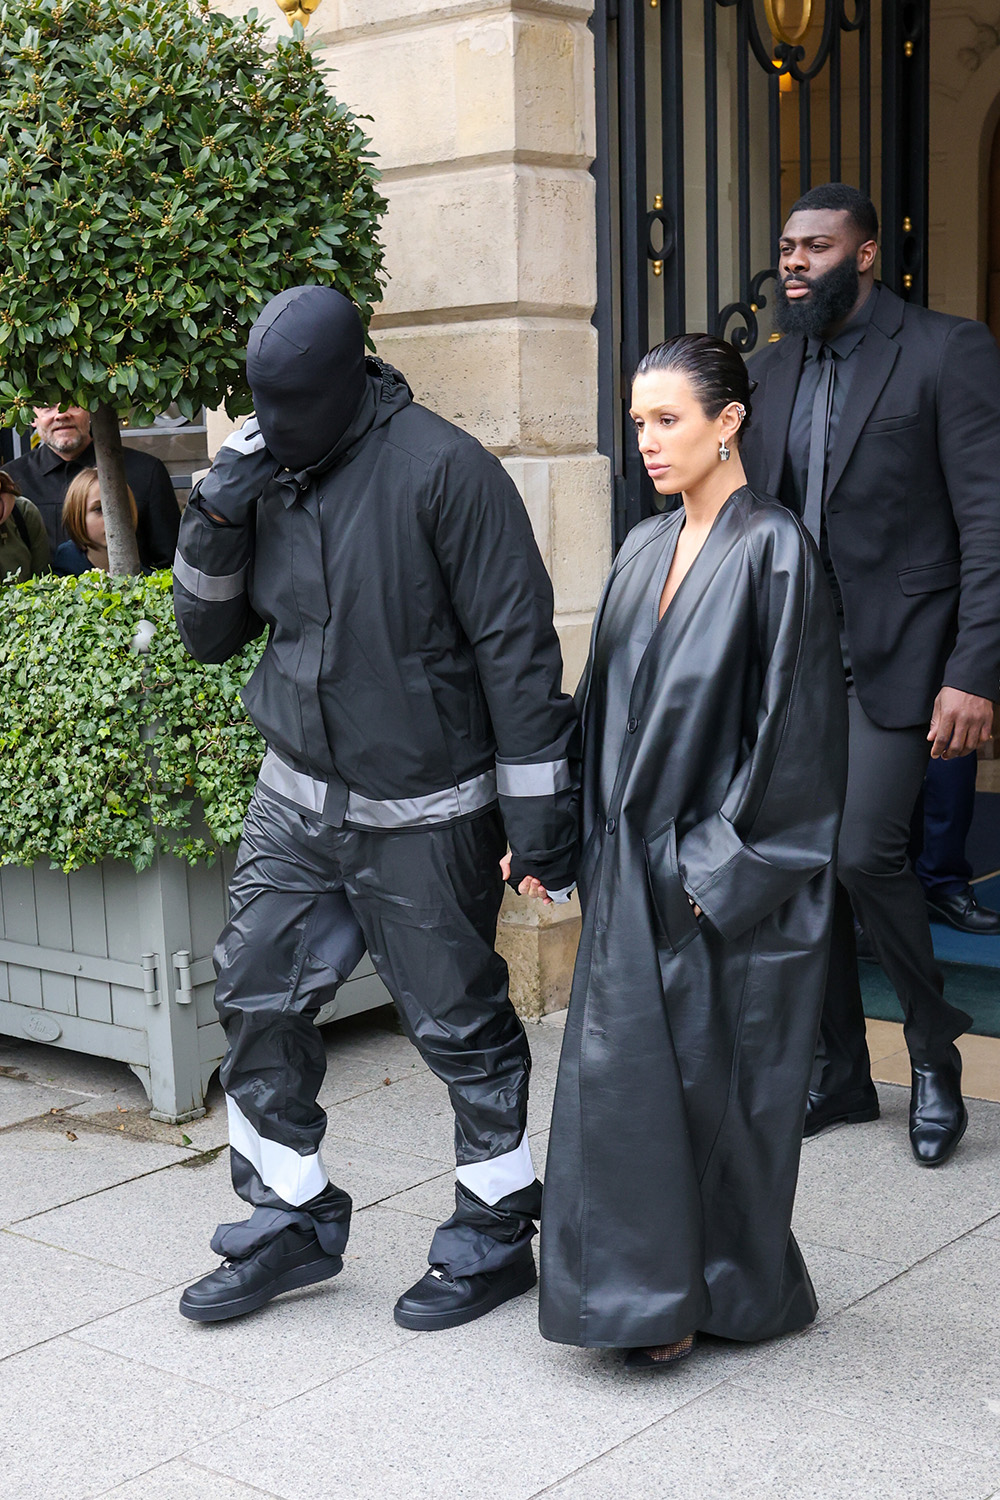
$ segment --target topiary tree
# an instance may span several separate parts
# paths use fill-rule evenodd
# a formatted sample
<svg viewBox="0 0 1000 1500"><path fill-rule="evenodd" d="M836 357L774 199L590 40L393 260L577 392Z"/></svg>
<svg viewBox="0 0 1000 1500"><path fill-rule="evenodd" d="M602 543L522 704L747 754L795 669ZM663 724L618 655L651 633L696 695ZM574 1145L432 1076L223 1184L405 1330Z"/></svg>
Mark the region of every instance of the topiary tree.
<svg viewBox="0 0 1000 1500"><path fill-rule="evenodd" d="M28 425L33 405L79 405L90 409L112 573L135 573L140 566L129 517L118 417L146 426L173 401L189 417L206 404L239 416L252 409L244 362L246 333L264 299L290 285L309 281L332 285L353 297L366 319L381 296L380 197L367 138L353 116L333 99L299 24L274 47L255 11L240 19L219 15L197 0L14 0L0 5L0 406L3 425Z"/></svg>

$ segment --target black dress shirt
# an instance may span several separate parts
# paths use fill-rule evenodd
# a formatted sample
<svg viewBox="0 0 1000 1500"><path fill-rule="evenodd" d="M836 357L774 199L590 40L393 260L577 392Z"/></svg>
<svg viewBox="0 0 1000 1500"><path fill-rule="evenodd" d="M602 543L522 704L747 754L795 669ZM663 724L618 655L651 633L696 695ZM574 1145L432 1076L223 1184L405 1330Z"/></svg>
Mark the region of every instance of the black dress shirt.
<svg viewBox="0 0 1000 1500"><path fill-rule="evenodd" d="M170 566L175 552L180 521L180 511L168 470L159 459L140 451L124 447L124 463L127 482L135 497L138 520L136 533L140 562L144 570ZM68 463L46 444L40 442L32 451L4 465L26 496L34 502L43 517L53 554L68 537L62 525L63 502L70 483L84 469L97 466L93 443Z"/></svg>

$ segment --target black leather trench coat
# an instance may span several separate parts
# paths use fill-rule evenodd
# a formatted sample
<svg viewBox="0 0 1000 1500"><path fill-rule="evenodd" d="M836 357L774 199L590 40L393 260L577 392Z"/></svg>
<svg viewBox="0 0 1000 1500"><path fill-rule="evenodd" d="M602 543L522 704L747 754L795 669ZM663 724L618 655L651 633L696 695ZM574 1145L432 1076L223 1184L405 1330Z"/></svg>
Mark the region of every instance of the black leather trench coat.
<svg viewBox="0 0 1000 1500"><path fill-rule="evenodd" d="M790 1229L806 1097L824 988L835 873L834 856L846 778L846 694L831 601L815 548L791 512L744 489L731 496L641 657L624 712L611 723L595 681L594 659L637 590L654 604L683 520L683 510L642 524L628 537L605 589L580 698L584 727L584 842L580 880L584 921L557 1087L545 1183L542 1227L540 1329L547 1339L575 1345L634 1347L673 1342L695 1329L738 1340L758 1340L803 1326L816 1314L815 1294ZM695 918L688 894L705 914Z"/></svg>

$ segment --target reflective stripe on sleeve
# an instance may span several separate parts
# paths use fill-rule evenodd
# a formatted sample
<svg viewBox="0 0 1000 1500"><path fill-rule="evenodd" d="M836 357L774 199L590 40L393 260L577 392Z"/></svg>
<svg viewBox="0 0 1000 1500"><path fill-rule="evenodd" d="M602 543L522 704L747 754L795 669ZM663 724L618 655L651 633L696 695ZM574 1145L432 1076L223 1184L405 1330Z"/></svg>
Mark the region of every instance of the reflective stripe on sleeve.
<svg viewBox="0 0 1000 1500"><path fill-rule="evenodd" d="M175 555L173 566L174 575L186 590L198 599L209 602L223 602L237 597L244 592L245 580L248 569L247 563L235 573L224 575L212 575L204 573L187 563L178 550Z"/></svg>
<svg viewBox="0 0 1000 1500"><path fill-rule="evenodd" d="M508 764L498 761L496 765L498 793L502 796L513 797L533 797L550 795L569 789L572 785L568 760L564 758L556 761L530 764Z"/></svg>
<svg viewBox="0 0 1000 1500"><path fill-rule="evenodd" d="M239 1108L234 1099L226 1094L230 1145L251 1164L264 1184L275 1192L286 1203L294 1207L301 1205L323 1191L329 1179L319 1151L308 1155L301 1155L291 1148L261 1136Z"/></svg>
<svg viewBox="0 0 1000 1500"><path fill-rule="evenodd" d="M487 1161L458 1165L456 1169L458 1181L491 1207L504 1197L531 1185L536 1180L528 1140L525 1134L517 1148Z"/></svg>
<svg viewBox="0 0 1000 1500"><path fill-rule="evenodd" d="M255 418L251 417L242 427L233 431L219 447L232 449L239 453L247 455L263 450L266 444Z"/></svg>

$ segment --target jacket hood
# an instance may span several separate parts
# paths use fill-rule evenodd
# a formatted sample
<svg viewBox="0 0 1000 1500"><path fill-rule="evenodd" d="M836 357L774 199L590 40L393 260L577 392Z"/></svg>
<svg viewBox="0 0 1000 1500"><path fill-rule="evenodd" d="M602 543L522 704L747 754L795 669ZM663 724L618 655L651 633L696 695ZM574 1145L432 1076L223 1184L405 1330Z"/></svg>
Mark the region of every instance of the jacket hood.
<svg viewBox="0 0 1000 1500"><path fill-rule="evenodd" d="M247 373L260 430L272 455L283 466L297 472L314 466L329 456L354 422L368 391L363 326L355 304L332 288L312 285L289 288L270 300L252 326L247 347Z"/></svg>

